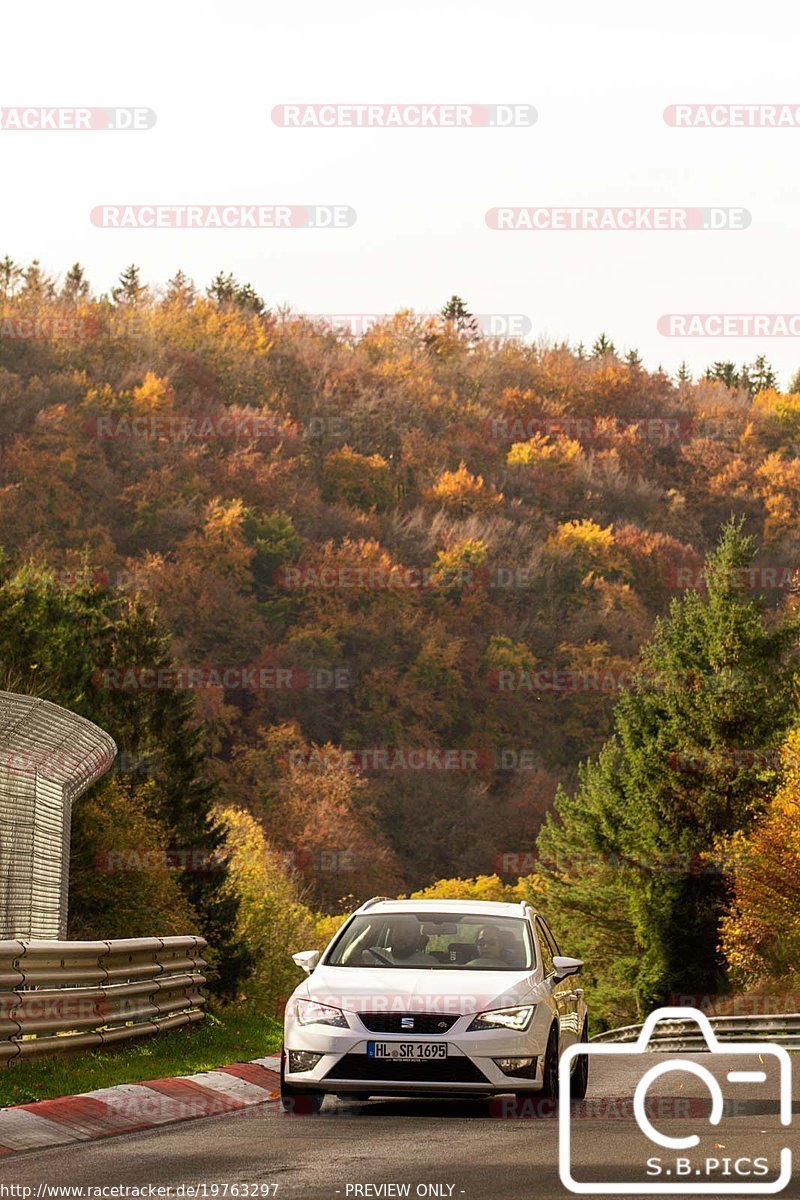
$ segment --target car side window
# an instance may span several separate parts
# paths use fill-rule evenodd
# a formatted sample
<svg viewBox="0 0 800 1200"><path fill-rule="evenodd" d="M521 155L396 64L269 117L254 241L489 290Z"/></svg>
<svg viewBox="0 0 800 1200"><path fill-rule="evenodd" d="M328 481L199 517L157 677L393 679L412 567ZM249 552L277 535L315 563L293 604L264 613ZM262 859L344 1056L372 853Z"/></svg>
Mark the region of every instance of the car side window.
<svg viewBox="0 0 800 1200"><path fill-rule="evenodd" d="M546 922L541 918L541 925L547 942L551 952L554 956L558 956L560 953L557 943L552 932Z"/></svg>
<svg viewBox="0 0 800 1200"><path fill-rule="evenodd" d="M554 973L553 955L548 942L542 923L537 918L536 925L537 935L543 964L544 976L546 978Z"/></svg>

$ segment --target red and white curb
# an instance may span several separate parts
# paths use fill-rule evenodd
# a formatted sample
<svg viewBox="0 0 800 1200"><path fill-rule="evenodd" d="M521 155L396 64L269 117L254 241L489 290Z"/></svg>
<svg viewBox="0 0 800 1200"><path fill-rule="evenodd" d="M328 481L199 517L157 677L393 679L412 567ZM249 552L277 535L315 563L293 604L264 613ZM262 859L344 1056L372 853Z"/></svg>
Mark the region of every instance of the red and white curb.
<svg viewBox="0 0 800 1200"><path fill-rule="evenodd" d="M144 1130L172 1122L241 1111L277 1101L279 1093L279 1056L270 1056L188 1076L115 1086L86 1093L0 1109L0 1157L23 1151L97 1139L123 1133Z"/></svg>

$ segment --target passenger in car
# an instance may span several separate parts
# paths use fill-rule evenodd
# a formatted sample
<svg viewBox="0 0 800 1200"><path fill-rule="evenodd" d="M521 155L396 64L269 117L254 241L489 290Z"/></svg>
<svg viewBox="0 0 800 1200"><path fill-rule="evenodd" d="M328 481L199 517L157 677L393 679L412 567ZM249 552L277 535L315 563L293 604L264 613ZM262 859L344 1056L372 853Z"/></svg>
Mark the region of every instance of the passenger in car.
<svg viewBox="0 0 800 1200"><path fill-rule="evenodd" d="M499 932L493 926L484 926L479 930L476 941L477 956L465 964L468 968L491 969L507 969L508 964L501 954L501 944Z"/></svg>

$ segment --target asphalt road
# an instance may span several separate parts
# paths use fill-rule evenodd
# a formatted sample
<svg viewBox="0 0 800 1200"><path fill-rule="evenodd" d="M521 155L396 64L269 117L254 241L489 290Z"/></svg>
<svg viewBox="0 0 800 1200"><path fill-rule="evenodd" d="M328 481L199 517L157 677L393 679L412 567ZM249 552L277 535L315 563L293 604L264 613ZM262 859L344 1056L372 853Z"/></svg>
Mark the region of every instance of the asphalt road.
<svg viewBox="0 0 800 1200"><path fill-rule="evenodd" d="M505 1119L503 1101L373 1101L350 1103L328 1100L319 1116L285 1117L270 1105L205 1120L196 1120L94 1142L27 1153L0 1162L0 1197L14 1196L8 1185L167 1186L170 1195L225 1200L234 1184L250 1184L249 1196L267 1194L255 1185L277 1185L277 1200L387 1200L402 1195L474 1200L517 1200L568 1196L558 1170L558 1120L554 1114ZM647 1158L660 1155L663 1182L666 1170L703 1170L702 1181L757 1183L758 1179L735 1174L735 1163L750 1171L757 1156L767 1160L772 1178L782 1146L793 1146L796 1162L792 1180L781 1195L800 1197L799 1105L795 1099L793 1124L788 1130L778 1124L778 1074L770 1069L766 1083L728 1083L726 1073L748 1065L728 1053L714 1056L714 1074L721 1080L727 1111L717 1128L707 1124L708 1092L703 1081L690 1074L670 1072L654 1082L648 1092L652 1124L667 1135L704 1134L697 1150L663 1149L646 1139L630 1115L630 1099L643 1070L669 1057L657 1054L641 1057L594 1060L587 1103L577 1109L572 1123L575 1178L609 1183L655 1181L645 1173ZM711 1055L686 1054L681 1058L711 1067ZM800 1056L794 1056L793 1097L798 1095ZM721 1166L706 1170L705 1160L711 1155ZM188 1191L186 1185L204 1185L206 1190ZM682 1156L691 1166L675 1167ZM39 1198L57 1194L45 1189Z"/></svg>

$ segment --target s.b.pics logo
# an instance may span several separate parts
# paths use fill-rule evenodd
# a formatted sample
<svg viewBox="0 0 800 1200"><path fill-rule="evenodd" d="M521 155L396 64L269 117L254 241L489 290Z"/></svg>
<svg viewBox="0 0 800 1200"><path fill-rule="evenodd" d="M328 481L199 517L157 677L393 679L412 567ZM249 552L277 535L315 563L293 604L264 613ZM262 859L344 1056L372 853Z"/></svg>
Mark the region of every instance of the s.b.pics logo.
<svg viewBox="0 0 800 1200"><path fill-rule="evenodd" d="M559 1135L559 1168L562 1184L573 1193L598 1195L707 1194L722 1195L774 1194L783 1190L791 1179L792 1156L784 1129L791 1124L791 1061L787 1050L768 1042L719 1042L706 1015L694 1008L660 1008L648 1016L635 1043L580 1043L567 1047L560 1060ZM630 1092L632 1121L625 1130L617 1126L615 1143L607 1142L598 1161L595 1123L577 1121L570 1099L570 1065L578 1053L593 1057L595 1079L608 1077L620 1093ZM677 1041L697 1025L702 1036L692 1039L692 1052L678 1055L647 1053L663 1046L652 1035L661 1020L670 1020ZM615 1162L613 1173L608 1169L608 1161Z"/></svg>

